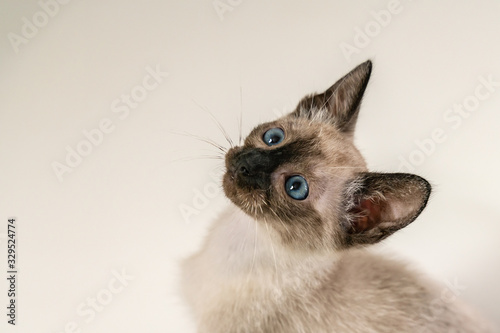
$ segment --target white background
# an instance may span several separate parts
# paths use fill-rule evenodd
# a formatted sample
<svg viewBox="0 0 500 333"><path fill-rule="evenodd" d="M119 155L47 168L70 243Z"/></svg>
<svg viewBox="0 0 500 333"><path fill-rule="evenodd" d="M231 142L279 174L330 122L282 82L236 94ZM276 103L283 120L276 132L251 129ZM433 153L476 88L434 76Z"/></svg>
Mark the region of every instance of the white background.
<svg viewBox="0 0 500 333"><path fill-rule="evenodd" d="M213 195L214 181L209 174L221 161L197 157L214 153L210 146L193 138L171 133L184 131L225 143L222 135L203 107L209 109L236 141L239 118L243 113L243 134L259 123L292 109L303 95L323 90L362 61L373 59L374 70L357 125L356 142L374 171L398 172L401 158L417 160L414 172L427 178L435 187L429 206L416 222L386 241L380 250L404 258L442 283L458 284L460 296L500 325L500 259L499 156L500 90L498 86L459 124L443 118L454 104L472 101L481 76L500 83L500 1L399 1L398 12L379 25L372 14L388 8L390 1L229 1L232 10L218 14L212 1L75 1L52 8L53 16L46 15L38 1L2 1L0 5L0 253L2 272L6 272L6 218L13 216L18 220L18 326L6 325L7 283L1 278L1 325L9 332L194 332L195 326L178 292L179 261L197 249L213 217L227 202L220 191ZM114 126L81 162L59 180L53 168L55 162L66 165L67 150L86 144L83 131L95 130L106 117ZM113 112L112 104L124 94L139 93L148 67L170 73L127 115ZM426 141L438 127L447 137L426 155L418 152L416 141ZM113 271L124 271L133 278L118 293L110 293L108 285L115 283ZM105 303L94 316L77 314L77 310L96 297ZM22 37L25 22L38 23L39 30ZM360 45L359 30L368 29L371 36ZM189 206L197 213L186 219L180 211ZM357 47L356 53L345 55L340 45ZM13 34L25 39L21 44L12 43Z"/></svg>

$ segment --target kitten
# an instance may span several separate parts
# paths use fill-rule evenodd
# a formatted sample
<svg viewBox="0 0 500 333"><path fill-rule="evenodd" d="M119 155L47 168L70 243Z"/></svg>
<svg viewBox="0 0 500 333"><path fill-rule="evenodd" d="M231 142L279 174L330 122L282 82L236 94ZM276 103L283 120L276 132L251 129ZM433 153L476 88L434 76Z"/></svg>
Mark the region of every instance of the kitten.
<svg viewBox="0 0 500 333"><path fill-rule="evenodd" d="M440 302L441 290L399 263L379 257L364 250L365 245L374 244L414 221L426 205L432 188L425 179L413 174L368 172L365 161L353 142L354 130L362 98L371 73L372 65L368 60L354 69L322 94L306 96L291 113L277 120L257 126L245 140L243 146L230 148L225 157L226 172L223 178L224 193L234 204L216 222L209 233L201 251L183 263L183 291L196 316L200 333L226 332L315 332L489 332L488 328L457 302Z"/></svg>

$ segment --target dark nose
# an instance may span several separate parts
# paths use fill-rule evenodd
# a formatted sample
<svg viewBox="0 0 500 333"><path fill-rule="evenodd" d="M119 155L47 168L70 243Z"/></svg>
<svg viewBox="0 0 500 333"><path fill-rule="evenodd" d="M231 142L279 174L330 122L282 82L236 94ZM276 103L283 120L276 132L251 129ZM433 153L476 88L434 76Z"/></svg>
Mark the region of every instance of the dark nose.
<svg viewBox="0 0 500 333"><path fill-rule="evenodd" d="M236 159L236 172L241 175L245 177L250 177L255 175L265 170L267 159L262 152L254 150L247 151L243 151Z"/></svg>
<svg viewBox="0 0 500 333"><path fill-rule="evenodd" d="M260 188L264 189L269 186L270 176L275 166L273 166L268 152L260 149L250 149L242 151L234 157L233 168L234 171L237 176L238 182L242 185L254 188Z"/></svg>

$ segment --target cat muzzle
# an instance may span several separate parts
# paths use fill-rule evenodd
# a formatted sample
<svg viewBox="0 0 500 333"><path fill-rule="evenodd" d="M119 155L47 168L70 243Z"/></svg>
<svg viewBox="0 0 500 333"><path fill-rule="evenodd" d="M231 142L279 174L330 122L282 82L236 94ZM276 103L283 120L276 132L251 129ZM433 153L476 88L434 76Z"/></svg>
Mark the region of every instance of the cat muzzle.
<svg viewBox="0 0 500 333"><path fill-rule="evenodd" d="M237 186L244 188L261 189L267 189L270 187L271 177L271 173L275 170L278 165L271 156L270 151L256 148L246 148L228 156L229 160L227 164L228 170L236 181Z"/></svg>

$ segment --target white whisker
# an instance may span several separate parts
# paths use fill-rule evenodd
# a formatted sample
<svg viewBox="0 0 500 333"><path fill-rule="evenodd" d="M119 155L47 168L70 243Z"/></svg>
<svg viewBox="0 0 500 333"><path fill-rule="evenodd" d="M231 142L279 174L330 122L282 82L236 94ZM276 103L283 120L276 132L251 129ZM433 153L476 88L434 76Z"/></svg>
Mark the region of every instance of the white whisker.
<svg viewBox="0 0 500 333"><path fill-rule="evenodd" d="M222 133L226 140L229 144L231 148L234 147L234 144L232 140L225 129L222 125L208 108L205 107L200 104L195 100L193 100L194 103L198 105L201 109L208 113L211 118Z"/></svg>
<svg viewBox="0 0 500 333"><path fill-rule="evenodd" d="M273 244L273 240L272 240L268 225L267 221L264 218L264 220L268 234L270 242L272 253L274 261L275 267L275 276L278 277L278 271L276 257L274 248Z"/></svg>
<svg viewBox="0 0 500 333"><path fill-rule="evenodd" d="M254 248L252 261L251 268L248 274L247 281L246 283L248 284L250 280L252 272L253 272L256 257L257 247L257 239L258 227L256 222L254 222L255 226L255 231L254 244Z"/></svg>
<svg viewBox="0 0 500 333"><path fill-rule="evenodd" d="M221 152L225 154L227 152L227 148L226 148L212 140L208 138L202 137L198 135L193 134L186 132L179 132L171 131L169 132L175 135L179 135L193 138L203 142L207 143L221 151Z"/></svg>
<svg viewBox="0 0 500 333"><path fill-rule="evenodd" d="M289 237L293 237L293 235L286 225L278 215L274 209L270 206L268 206L268 207L273 214L276 218L282 225L285 228L286 232L291 236Z"/></svg>
<svg viewBox="0 0 500 333"><path fill-rule="evenodd" d="M170 160L170 162L188 161L204 159L210 159L223 160L224 158L220 156L210 155L201 155L197 156L190 156L182 157Z"/></svg>

